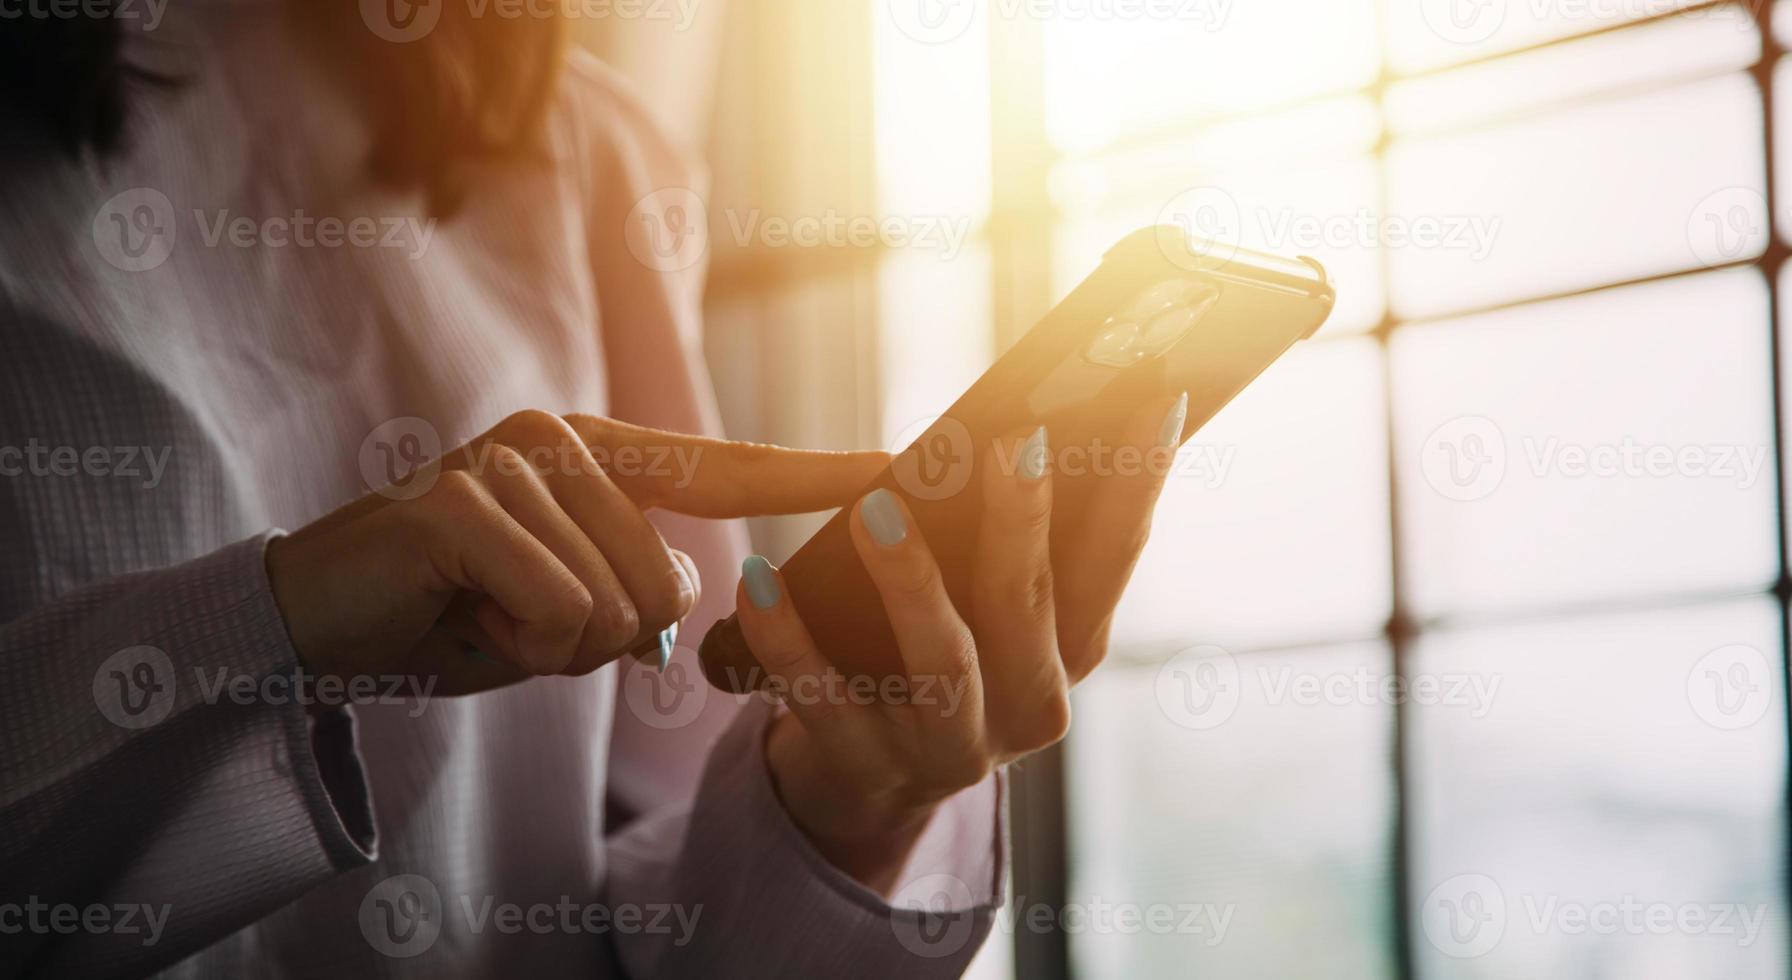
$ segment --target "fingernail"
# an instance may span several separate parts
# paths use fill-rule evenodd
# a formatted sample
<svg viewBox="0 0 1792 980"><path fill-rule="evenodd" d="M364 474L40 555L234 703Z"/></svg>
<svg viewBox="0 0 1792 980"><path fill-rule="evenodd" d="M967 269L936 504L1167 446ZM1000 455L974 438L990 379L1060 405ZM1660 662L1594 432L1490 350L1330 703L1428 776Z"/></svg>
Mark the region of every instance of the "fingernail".
<svg viewBox="0 0 1792 980"><path fill-rule="evenodd" d="M498 662L478 648L470 645L463 646L463 653L467 656L482 663L495 665Z"/></svg>
<svg viewBox="0 0 1792 980"><path fill-rule="evenodd" d="M659 661L658 668L660 672L664 672L670 661L675 645L679 630L679 624L675 622L659 633Z"/></svg>
<svg viewBox="0 0 1792 980"><path fill-rule="evenodd" d="M1020 459L1020 474L1026 481L1037 481L1045 475L1048 456L1046 427L1041 426L1027 439L1021 450Z"/></svg>
<svg viewBox="0 0 1792 980"><path fill-rule="evenodd" d="M890 547L900 543L907 537L908 529L900 507L892 493L880 488L865 496L860 506L861 517L872 538L880 545Z"/></svg>
<svg viewBox="0 0 1792 980"><path fill-rule="evenodd" d="M1159 448L1173 448L1179 446L1186 419L1188 406L1188 394L1184 392L1164 420L1159 437Z"/></svg>
<svg viewBox="0 0 1792 980"><path fill-rule="evenodd" d="M746 559L741 568L746 591L749 599L756 608L763 610L772 608L777 605L781 598L781 591L778 580L770 563L762 556L754 555Z"/></svg>

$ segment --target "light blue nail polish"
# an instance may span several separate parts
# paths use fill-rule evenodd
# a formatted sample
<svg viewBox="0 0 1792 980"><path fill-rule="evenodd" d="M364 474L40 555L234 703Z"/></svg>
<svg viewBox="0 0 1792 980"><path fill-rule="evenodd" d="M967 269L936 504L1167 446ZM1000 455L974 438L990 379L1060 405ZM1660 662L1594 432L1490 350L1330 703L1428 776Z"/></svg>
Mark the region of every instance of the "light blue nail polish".
<svg viewBox="0 0 1792 980"><path fill-rule="evenodd" d="M742 567L742 572L745 589L749 599L756 608L763 610L772 608L778 604L781 598L781 591L778 580L770 563L762 556L754 555L746 559Z"/></svg>
<svg viewBox="0 0 1792 980"><path fill-rule="evenodd" d="M1184 392L1164 420L1159 437L1159 447L1164 448L1172 448L1180 445L1183 429L1186 421L1188 406L1188 394Z"/></svg>
<svg viewBox="0 0 1792 980"><path fill-rule="evenodd" d="M883 546L889 547L899 544L906 538L908 530L905 518L894 495L881 487L865 497L860 505L861 518L875 542Z"/></svg>
<svg viewBox="0 0 1792 980"><path fill-rule="evenodd" d="M476 647L468 645L463 647L463 651L466 656L483 663L495 665L498 662Z"/></svg>
<svg viewBox="0 0 1792 980"><path fill-rule="evenodd" d="M1026 441L1021 448L1019 473L1027 481L1036 481L1042 478L1046 471L1048 459L1047 432L1045 427L1041 425Z"/></svg>
<svg viewBox="0 0 1792 980"><path fill-rule="evenodd" d="M664 672L670 661L679 631L679 624L676 621L659 634L659 671Z"/></svg>

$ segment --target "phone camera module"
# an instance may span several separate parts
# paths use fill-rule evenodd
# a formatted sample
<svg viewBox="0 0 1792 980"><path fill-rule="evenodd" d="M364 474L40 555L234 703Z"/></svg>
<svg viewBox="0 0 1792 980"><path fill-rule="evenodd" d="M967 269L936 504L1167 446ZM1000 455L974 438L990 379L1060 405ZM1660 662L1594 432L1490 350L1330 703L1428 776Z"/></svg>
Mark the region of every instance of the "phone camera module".
<svg viewBox="0 0 1792 980"><path fill-rule="evenodd" d="M1106 320L1087 352L1087 357L1093 364L1124 369L1144 359L1162 355L1183 339L1219 299L1219 288L1211 283L1183 280L1170 280L1156 284L1139 294L1123 312Z"/></svg>
<svg viewBox="0 0 1792 980"><path fill-rule="evenodd" d="M1087 358L1094 363L1103 366L1121 368L1130 366L1145 356L1138 344L1140 329L1136 323L1117 317L1110 317L1104 324L1087 350Z"/></svg>

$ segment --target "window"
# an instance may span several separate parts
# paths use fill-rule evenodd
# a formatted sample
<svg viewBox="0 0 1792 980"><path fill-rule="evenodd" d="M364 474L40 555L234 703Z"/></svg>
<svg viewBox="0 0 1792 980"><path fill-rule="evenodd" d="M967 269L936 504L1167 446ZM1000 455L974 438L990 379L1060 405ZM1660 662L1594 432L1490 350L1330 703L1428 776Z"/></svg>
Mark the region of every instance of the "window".
<svg viewBox="0 0 1792 980"><path fill-rule="evenodd" d="M962 219L962 246L879 258L878 350L884 436L891 440L946 402L1132 227L1188 217L1191 192L1243 244L1323 260L1341 295L1333 321L1220 414L1190 449L1225 461L1172 481L1107 665L1077 693L1077 726L1062 753L1020 773L1016 901L978 967L988 975L1439 977L1554 976L1786 976L1786 547L1776 309L1791 226L1787 147L1782 40L1792 39L1792 10L1666 0L1194 0L1173 4L872 2L878 208L902 220ZM1031 928L1025 913L1040 900L1056 904L1056 927Z"/></svg>

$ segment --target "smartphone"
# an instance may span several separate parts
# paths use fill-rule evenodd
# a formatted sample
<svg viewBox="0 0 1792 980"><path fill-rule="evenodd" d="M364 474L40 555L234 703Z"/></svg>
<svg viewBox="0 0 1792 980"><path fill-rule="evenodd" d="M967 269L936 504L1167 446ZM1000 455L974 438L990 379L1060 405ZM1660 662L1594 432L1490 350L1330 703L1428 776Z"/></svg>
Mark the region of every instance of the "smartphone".
<svg viewBox="0 0 1792 980"><path fill-rule="evenodd" d="M932 422L860 495L881 486L902 496L940 566L947 589L960 608L966 608L982 503L980 469L995 438L1046 425L1053 459L1099 459L1101 446L1117 447L1122 426L1149 401L1188 392L1189 408L1182 439L1188 438L1294 344L1318 331L1334 305L1334 290L1321 264L1309 258L1288 259L1189 236L1180 225L1159 225L1129 235L1106 253L1097 269L1006 353L938 419ZM840 511L780 569L790 596L820 649L845 676L888 676L904 669L877 591L850 541L847 510ZM742 693L765 684L734 616L713 626L699 648L705 675L718 688ZM1078 497L1055 484L1053 525L1074 527Z"/></svg>

